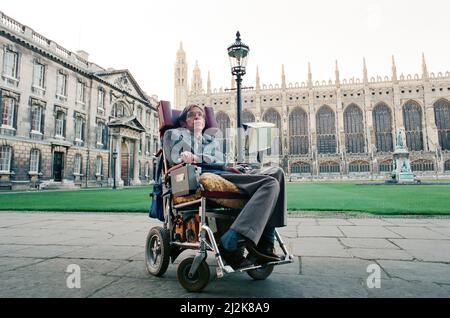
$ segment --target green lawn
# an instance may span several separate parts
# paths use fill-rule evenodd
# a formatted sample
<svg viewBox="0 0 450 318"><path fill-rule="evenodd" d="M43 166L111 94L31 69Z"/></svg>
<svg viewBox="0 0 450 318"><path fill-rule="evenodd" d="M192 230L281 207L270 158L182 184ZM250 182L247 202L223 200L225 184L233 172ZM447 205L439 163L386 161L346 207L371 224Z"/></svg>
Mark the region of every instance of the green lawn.
<svg viewBox="0 0 450 318"><path fill-rule="evenodd" d="M352 211L358 211L379 214L450 214L450 185L392 185L384 184L380 185L368 184L346 183L292 183L287 185L288 207L289 210Z"/></svg>
<svg viewBox="0 0 450 318"><path fill-rule="evenodd" d="M287 184L288 210L319 211L357 211L381 214L450 214L450 185L411 185L407 186L358 184L353 182L329 183L291 183ZM147 212L150 201L148 194L152 187L137 187L114 190L108 189L87 189L72 191L6 193L0 194L0 210L56 211L100 211Z"/></svg>

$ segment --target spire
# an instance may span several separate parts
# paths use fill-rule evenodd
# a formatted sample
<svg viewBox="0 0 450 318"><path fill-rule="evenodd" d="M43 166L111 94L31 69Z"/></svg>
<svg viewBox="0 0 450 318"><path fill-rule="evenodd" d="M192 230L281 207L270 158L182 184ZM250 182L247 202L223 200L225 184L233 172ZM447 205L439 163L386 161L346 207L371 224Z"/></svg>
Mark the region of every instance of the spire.
<svg viewBox="0 0 450 318"><path fill-rule="evenodd" d="M338 61L336 59L335 64L335 82L336 86L340 87L340 77L338 65Z"/></svg>
<svg viewBox="0 0 450 318"><path fill-rule="evenodd" d="M285 77L284 64L282 64L282 76L281 74L282 81L281 85L282 89L286 89L286 82Z"/></svg>
<svg viewBox="0 0 450 318"><path fill-rule="evenodd" d="M210 75L210 71L208 70L207 86L207 93L210 94L211 94L211 84Z"/></svg>
<svg viewBox="0 0 450 318"><path fill-rule="evenodd" d="M429 74L428 74L425 58L423 51L422 53L422 76L424 79L428 79Z"/></svg>
<svg viewBox="0 0 450 318"><path fill-rule="evenodd" d="M394 55L392 55L392 80L393 82L397 82L398 81L397 76L397 72L395 62Z"/></svg>
<svg viewBox="0 0 450 318"><path fill-rule="evenodd" d="M174 67L174 107L183 107L186 105L188 92L188 79L187 72L188 66L186 60L186 55L184 51L182 46L182 42L180 42L180 47L176 54L176 59Z"/></svg>
<svg viewBox="0 0 450 318"><path fill-rule="evenodd" d="M259 70L257 65L256 72L256 89L259 90L260 88L260 83Z"/></svg>
<svg viewBox="0 0 450 318"><path fill-rule="evenodd" d="M201 73L200 69L198 65L198 61L196 61L196 64L193 70L192 83L191 87L191 91L194 95L195 94L201 93L202 89L202 84Z"/></svg>
<svg viewBox="0 0 450 318"><path fill-rule="evenodd" d="M368 74L366 64L365 58L363 58L363 81L364 83L368 83Z"/></svg>
<svg viewBox="0 0 450 318"><path fill-rule="evenodd" d="M180 46L178 50L176 55L177 57L177 62L182 63L186 60L185 59L186 55L184 50L183 49L182 42L180 42Z"/></svg>
<svg viewBox="0 0 450 318"><path fill-rule="evenodd" d="M308 64L308 87L311 88L312 88L312 79L311 66L309 61Z"/></svg>

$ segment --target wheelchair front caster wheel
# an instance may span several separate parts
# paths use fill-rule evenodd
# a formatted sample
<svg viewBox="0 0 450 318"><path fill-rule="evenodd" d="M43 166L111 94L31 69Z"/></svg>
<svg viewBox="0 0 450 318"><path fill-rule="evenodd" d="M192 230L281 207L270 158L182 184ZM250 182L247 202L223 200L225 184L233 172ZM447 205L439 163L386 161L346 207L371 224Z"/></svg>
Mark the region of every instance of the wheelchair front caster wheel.
<svg viewBox="0 0 450 318"><path fill-rule="evenodd" d="M274 266L272 265L268 265L260 268L248 270L247 273L247 274L255 280L264 280L272 273Z"/></svg>
<svg viewBox="0 0 450 318"><path fill-rule="evenodd" d="M166 271L168 267L170 259L170 236L169 231L161 227L153 227L149 232L147 237L145 251L145 258L147 271L151 274L155 276L162 276Z"/></svg>
<svg viewBox="0 0 450 318"><path fill-rule="evenodd" d="M210 271L208 266L205 261L202 261L196 273L191 277L189 277L189 272L193 263L194 257L190 257L183 260L179 265L177 271L177 277L179 282L187 291L192 292L198 292L205 288L209 282L210 276Z"/></svg>

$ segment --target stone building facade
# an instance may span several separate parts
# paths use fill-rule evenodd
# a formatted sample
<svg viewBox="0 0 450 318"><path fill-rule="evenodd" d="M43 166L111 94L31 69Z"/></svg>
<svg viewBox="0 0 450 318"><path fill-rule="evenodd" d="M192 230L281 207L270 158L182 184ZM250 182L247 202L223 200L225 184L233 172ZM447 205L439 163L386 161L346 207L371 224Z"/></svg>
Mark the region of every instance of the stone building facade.
<svg viewBox="0 0 450 318"><path fill-rule="evenodd" d="M114 175L118 186L148 183L153 179L154 154L158 146L157 97L147 95L140 87L128 70L105 69L90 61L85 51L72 52L0 12L0 180L0 186L11 188L47 187L102 186L112 185ZM113 151L117 151L117 159L113 170Z"/></svg>
<svg viewBox="0 0 450 318"><path fill-rule="evenodd" d="M404 130L414 173L421 178L450 178L450 73L429 73L423 56L421 75L397 75L395 62L392 56L392 73L390 77L369 77L365 61L363 65L362 79L341 80L336 60L335 81L314 82L310 66L306 83L286 83L284 66L281 70L281 84L269 85L261 84L258 68L254 87L242 90L242 122L263 121L274 123L279 129L279 136L271 147L278 150L278 156L266 155L265 160L280 164L292 179L386 179L392 170L392 153L395 148L397 132ZM218 122L222 129L236 127L236 91L231 89L212 89L209 73L206 90L202 87L199 66L195 65L190 88L188 84L186 54L180 45L175 64L175 105L181 107L187 104L210 105L214 107ZM234 153L230 153L227 160L233 160ZM233 141L229 141L233 150Z"/></svg>

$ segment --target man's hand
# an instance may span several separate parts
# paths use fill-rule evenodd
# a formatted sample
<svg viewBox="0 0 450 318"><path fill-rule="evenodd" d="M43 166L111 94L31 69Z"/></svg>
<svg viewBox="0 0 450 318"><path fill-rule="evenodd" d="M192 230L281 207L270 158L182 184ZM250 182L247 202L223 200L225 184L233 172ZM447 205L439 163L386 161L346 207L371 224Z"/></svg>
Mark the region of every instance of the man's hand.
<svg viewBox="0 0 450 318"><path fill-rule="evenodd" d="M200 162L200 158L192 153L188 151L187 151L180 153L180 158L182 162L192 164L190 163L196 162Z"/></svg>

